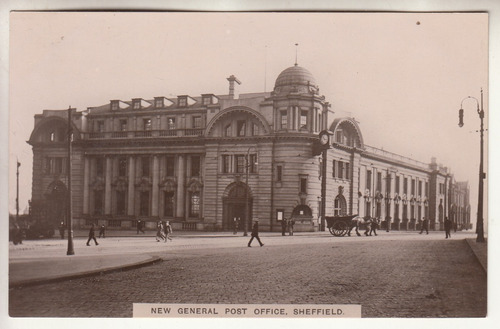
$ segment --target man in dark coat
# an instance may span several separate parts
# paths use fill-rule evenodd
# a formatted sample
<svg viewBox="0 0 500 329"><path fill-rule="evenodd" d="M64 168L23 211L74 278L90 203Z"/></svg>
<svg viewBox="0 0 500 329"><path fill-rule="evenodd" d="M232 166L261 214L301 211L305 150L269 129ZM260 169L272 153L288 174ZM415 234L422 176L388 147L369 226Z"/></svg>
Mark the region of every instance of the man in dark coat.
<svg viewBox="0 0 500 329"><path fill-rule="evenodd" d="M259 232L258 224L258 220L255 220L255 222L252 229L251 238L249 242L248 243L248 247L251 247L251 244L254 238L256 238L259 243L261 247L265 245L261 242L261 241L258 234Z"/></svg>
<svg viewBox="0 0 500 329"><path fill-rule="evenodd" d="M281 225L282 227L282 236L285 236L285 233L287 229L287 220L288 219L284 218L283 217Z"/></svg>
<svg viewBox="0 0 500 329"><path fill-rule="evenodd" d="M95 243L95 245L98 245L98 243L95 237L95 229L94 224L91 224L91 227L89 231L89 236L88 240L86 244L88 246L90 246L89 242L93 239Z"/></svg>
<svg viewBox="0 0 500 329"><path fill-rule="evenodd" d="M449 220L447 216L445 219L444 226L446 235L446 239L451 238L451 232L452 224L450 220Z"/></svg>
<svg viewBox="0 0 500 329"><path fill-rule="evenodd" d="M137 222L136 227L137 225L137 233L138 235L140 230L141 232L144 233L145 233L143 229L143 224L141 220L139 219Z"/></svg>
<svg viewBox="0 0 500 329"><path fill-rule="evenodd" d="M428 218L427 220L424 216L422 223L422 225L421 230L419 234L422 234L425 229L427 235L429 233L428 230Z"/></svg>

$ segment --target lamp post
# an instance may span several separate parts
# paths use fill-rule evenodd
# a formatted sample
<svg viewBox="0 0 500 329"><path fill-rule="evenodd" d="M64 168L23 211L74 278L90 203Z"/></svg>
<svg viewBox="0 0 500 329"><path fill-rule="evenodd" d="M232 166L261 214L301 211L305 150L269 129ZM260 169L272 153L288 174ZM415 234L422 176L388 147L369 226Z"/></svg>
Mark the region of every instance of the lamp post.
<svg viewBox="0 0 500 329"><path fill-rule="evenodd" d="M252 146L248 148L247 153L245 159L246 163L245 168L246 166L246 179L245 200L245 209L244 232L244 236L248 236L248 221L250 216L249 195L249 188L248 184L249 174L249 170L250 166L257 165L257 162L250 164L250 158L249 160L250 151L253 147L254 150L255 148L256 147Z"/></svg>
<svg viewBox="0 0 500 329"><path fill-rule="evenodd" d="M483 120L484 116L483 103L483 91L481 87L481 99L480 106L478 100L474 97L468 96L462 100L461 105L459 112L459 127L462 127L464 125L463 120L463 102L468 99L472 99L475 100L477 107L477 112L479 116L480 120L480 153L479 176L478 200L478 204L476 230L477 235L476 242L485 242L484 238L483 217L483 181L486 175L483 171L483 137L484 129Z"/></svg>
<svg viewBox="0 0 500 329"><path fill-rule="evenodd" d="M72 139L72 129L71 122L72 118L71 109L71 105L68 109L68 116L67 147L68 156L67 165L68 189L67 210L67 214L68 236L68 240L67 255L74 255L73 240L72 214L72 209L71 176L72 178L71 171L71 163L72 143L71 145Z"/></svg>

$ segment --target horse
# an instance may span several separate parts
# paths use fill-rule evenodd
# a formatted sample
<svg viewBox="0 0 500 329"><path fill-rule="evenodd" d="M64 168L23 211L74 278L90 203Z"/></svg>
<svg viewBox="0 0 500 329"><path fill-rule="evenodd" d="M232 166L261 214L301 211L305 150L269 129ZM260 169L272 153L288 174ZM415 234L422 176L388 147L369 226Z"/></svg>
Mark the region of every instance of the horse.
<svg viewBox="0 0 500 329"><path fill-rule="evenodd" d="M357 217L352 218L350 222L349 223L349 227L348 236L351 236L351 232L354 227L355 227L357 236L361 236L358 229L361 224L365 224L366 226L366 231L363 233L367 236L368 236L372 226L375 222L375 219L374 219L370 217L366 218L366 219L360 216L355 216Z"/></svg>

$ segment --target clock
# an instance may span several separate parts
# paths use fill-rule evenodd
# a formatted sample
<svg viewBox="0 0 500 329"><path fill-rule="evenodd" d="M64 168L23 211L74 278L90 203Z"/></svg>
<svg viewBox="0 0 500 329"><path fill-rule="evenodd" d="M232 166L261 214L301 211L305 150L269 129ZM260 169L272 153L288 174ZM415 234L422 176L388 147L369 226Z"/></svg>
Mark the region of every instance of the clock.
<svg viewBox="0 0 500 329"><path fill-rule="evenodd" d="M323 145L327 145L329 141L329 134L327 133L323 133L320 137L320 143Z"/></svg>

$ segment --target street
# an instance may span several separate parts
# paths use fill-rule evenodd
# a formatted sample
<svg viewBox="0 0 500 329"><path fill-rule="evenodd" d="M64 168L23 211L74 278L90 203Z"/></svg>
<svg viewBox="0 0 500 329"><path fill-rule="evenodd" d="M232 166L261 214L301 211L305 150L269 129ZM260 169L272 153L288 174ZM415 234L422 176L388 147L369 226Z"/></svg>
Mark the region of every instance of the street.
<svg viewBox="0 0 500 329"><path fill-rule="evenodd" d="M84 238L75 239L75 257L94 256L98 261L115 254L145 254L162 257L162 261L146 267L96 276L20 288L10 288L9 293L9 314L14 317L132 317L132 303L183 303L198 304L213 303L236 304L361 304L363 317L482 317L486 315L487 295L486 275L464 238L474 238L472 233L456 233L449 240L444 239L444 232L432 232L428 235L420 235L416 232L382 232L376 237L354 237L334 238L328 233L306 234L282 237L276 234L261 234L265 247L259 247L255 240L252 248L247 247L248 237L228 235L224 237L174 237L174 242L156 243L153 237L110 237L99 240L99 246L86 247ZM64 254L65 240L27 241L20 247L10 247L11 264L23 259L34 259Z"/></svg>

